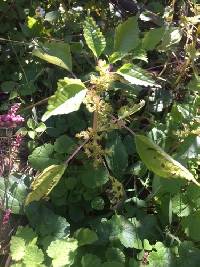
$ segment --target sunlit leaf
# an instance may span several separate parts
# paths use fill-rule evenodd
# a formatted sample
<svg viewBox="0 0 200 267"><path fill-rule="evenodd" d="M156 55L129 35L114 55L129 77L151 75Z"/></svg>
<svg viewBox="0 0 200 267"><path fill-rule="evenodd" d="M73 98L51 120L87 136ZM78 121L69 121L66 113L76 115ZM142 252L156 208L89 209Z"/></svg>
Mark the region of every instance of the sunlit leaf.
<svg viewBox="0 0 200 267"><path fill-rule="evenodd" d="M102 53L104 50L106 46L106 42L104 37L102 33L96 23L93 19L92 17L88 17L85 22L84 25L83 31L85 40L88 46L92 51L95 56L96 57L98 58Z"/></svg>
<svg viewBox="0 0 200 267"><path fill-rule="evenodd" d="M48 102L47 112L43 115L42 120L45 121L52 116L55 115L67 114L78 110L85 97L87 91L83 83L78 79L71 79L66 77L63 79L58 81L58 86L57 90L53 96L51 96Z"/></svg>
<svg viewBox="0 0 200 267"><path fill-rule="evenodd" d="M37 201L44 197L46 197L56 185L59 181L63 174L66 168L66 165L52 165L44 170L42 173L37 176L33 182L32 181L31 187L33 191L29 193L26 199L25 205L27 205L32 202L35 201Z"/></svg>
<svg viewBox="0 0 200 267"><path fill-rule="evenodd" d="M137 66L130 63L126 64L125 63L122 67L117 70L117 73L121 75L126 80L132 84L137 85L141 85L146 87L149 86L159 87L161 86L155 83L157 82L154 81L149 73L143 69Z"/></svg>
<svg viewBox="0 0 200 267"><path fill-rule="evenodd" d="M149 170L153 171L156 174L161 177L170 178L182 178L193 182L197 185L200 186L200 185L189 170L188 170L182 165L177 161L175 160L158 146L145 136L141 135L135 135L135 139L137 151L140 157L145 164Z"/></svg>
<svg viewBox="0 0 200 267"><path fill-rule="evenodd" d="M38 48L34 49L32 53L33 55L38 57L52 64L59 66L63 68L71 71L72 67L72 62L71 58L70 47L67 43L59 42L53 42L53 41L50 43L47 42L43 44L40 44Z"/></svg>

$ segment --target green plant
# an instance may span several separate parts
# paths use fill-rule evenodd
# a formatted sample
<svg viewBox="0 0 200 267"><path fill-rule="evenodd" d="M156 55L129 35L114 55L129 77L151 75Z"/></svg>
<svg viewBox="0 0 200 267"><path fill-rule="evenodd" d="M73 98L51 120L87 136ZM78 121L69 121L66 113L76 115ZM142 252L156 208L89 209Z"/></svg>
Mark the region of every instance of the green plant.
<svg viewBox="0 0 200 267"><path fill-rule="evenodd" d="M31 169L24 176L25 168L17 173L11 168L8 176L0 180L0 196L2 200L2 211L10 209L13 215L7 221L3 219L6 213L2 212L0 236L3 241L1 247L10 242L3 237L7 226L16 229L17 216L28 219L28 226L19 226L10 241L11 266L59 266L88 267L92 265L99 267L171 266L197 266L199 261L199 241L198 224L200 220L199 205L200 194L199 181L200 148L199 141L199 67L198 63L199 27L199 5L194 1L173 1L167 6L161 1L139 1L144 4L138 11L137 15L129 13L130 8L123 2L113 1L54 1L41 1L41 8L35 3L4 1L0 9L0 19L7 23L1 41L4 47L2 59L7 57L11 60L0 68L2 75L1 88L3 97L14 102L21 100L22 105L19 111L26 120L26 126L16 130L28 142L26 162ZM16 29L5 14L14 5L11 15L15 18ZM2 116L8 108L8 100L1 106ZM10 252L1 249L2 257ZM13 69L13 60L17 68Z"/></svg>

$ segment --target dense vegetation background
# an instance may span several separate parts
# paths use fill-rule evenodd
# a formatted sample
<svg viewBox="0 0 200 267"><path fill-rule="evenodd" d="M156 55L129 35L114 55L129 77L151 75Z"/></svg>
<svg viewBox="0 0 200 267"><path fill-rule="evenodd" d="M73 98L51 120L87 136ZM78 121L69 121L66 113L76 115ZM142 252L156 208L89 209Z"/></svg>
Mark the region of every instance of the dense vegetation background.
<svg viewBox="0 0 200 267"><path fill-rule="evenodd" d="M51 266L56 267L66 266L79 267L136 267L140 266L159 267L198 267L200 260L200 190L198 181L200 172L200 102L199 91L200 5L196 0L176 1L154 1L112 0L108 1L82 0L44 1L0 0L0 176L0 266L27 267Z"/></svg>

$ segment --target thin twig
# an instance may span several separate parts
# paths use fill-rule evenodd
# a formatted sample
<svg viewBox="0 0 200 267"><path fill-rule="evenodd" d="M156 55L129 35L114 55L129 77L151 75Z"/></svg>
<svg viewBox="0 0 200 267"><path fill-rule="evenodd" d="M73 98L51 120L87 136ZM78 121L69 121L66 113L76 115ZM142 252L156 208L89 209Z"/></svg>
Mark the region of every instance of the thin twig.
<svg viewBox="0 0 200 267"><path fill-rule="evenodd" d="M20 112L30 109L39 105L41 105L45 103L49 100L50 97L48 97L44 99L40 101L39 101L36 103L30 105L24 108L20 109Z"/></svg>
<svg viewBox="0 0 200 267"><path fill-rule="evenodd" d="M81 145L77 147L73 153L72 153L70 157L69 155L69 157L65 162L66 165L68 165L71 160L76 156L83 147L90 139L91 138L89 138L85 140Z"/></svg>

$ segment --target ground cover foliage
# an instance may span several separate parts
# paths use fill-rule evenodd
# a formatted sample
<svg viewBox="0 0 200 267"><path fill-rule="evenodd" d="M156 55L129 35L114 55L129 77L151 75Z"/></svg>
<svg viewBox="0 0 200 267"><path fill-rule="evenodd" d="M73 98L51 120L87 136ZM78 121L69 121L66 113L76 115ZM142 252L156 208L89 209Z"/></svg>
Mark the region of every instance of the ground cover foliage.
<svg viewBox="0 0 200 267"><path fill-rule="evenodd" d="M61 1L51 0L45 1L1 0L0 5L0 121L1 141L0 216L0 266L27 267L50 266L55 267L67 266L78 267L132 267L147 266L152 267L199 266L200 256L200 189L199 185L200 147L199 110L200 105L199 88L200 6L196 0L178 1L149 1L115 0L109 1L81 0Z"/></svg>

